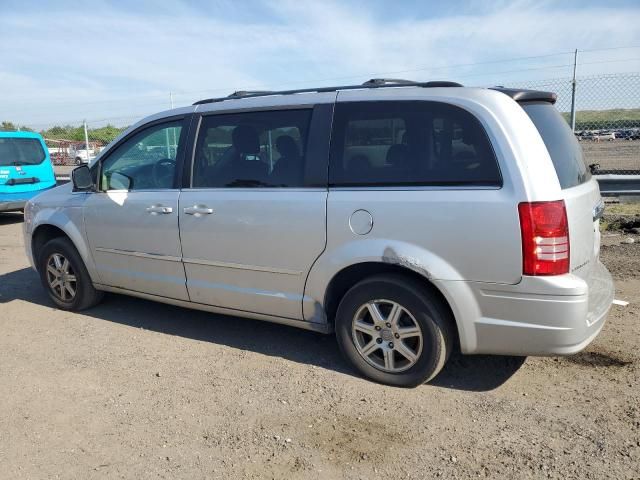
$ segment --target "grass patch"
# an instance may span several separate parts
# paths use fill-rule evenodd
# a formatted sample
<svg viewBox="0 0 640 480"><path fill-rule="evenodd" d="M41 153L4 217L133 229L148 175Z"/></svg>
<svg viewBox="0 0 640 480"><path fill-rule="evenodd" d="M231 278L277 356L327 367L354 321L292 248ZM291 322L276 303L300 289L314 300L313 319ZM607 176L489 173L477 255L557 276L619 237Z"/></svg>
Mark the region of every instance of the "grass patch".
<svg viewBox="0 0 640 480"><path fill-rule="evenodd" d="M606 215L635 216L640 216L640 202L636 202L632 203L620 203L606 204L605 211Z"/></svg>

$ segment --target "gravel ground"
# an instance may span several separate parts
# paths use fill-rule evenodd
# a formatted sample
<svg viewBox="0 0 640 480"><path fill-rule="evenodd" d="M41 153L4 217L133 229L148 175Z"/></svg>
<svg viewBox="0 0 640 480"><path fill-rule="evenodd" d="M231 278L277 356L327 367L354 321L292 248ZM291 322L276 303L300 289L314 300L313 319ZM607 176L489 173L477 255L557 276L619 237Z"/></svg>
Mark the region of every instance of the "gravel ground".
<svg viewBox="0 0 640 480"><path fill-rule="evenodd" d="M277 325L186 310L121 296L110 295L102 305L80 315L53 309L24 257L18 214L0 217L0 478L22 479L45 478L234 478L550 478L611 479L640 478L640 352L638 348L640 300L639 243L621 244L626 235L606 236L603 258L615 274L617 297L632 302L626 307L614 306L603 332L585 352L568 358L454 357L434 383L410 390L381 386L357 377L341 358L333 338Z"/></svg>
<svg viewBox="0 0 640 480"><path fill-rule="evenodd" d="M584 154L584 158L587 165L595 163L599 164L601 169L627 169L640 170L640 141L636 140L631 141L627 140L615 140L602 142L586 141L580 141Z"/></svg>

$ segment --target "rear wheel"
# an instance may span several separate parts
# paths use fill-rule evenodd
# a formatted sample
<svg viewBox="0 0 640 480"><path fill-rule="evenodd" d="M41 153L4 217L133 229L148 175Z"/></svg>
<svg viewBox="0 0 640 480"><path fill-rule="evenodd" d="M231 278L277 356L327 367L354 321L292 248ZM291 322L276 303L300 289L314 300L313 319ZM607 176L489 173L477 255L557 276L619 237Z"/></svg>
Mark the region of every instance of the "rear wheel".
<svg viewBox="0 0 640 480"><path fill-rule="evenodd" d="M439 298L418 282L400 275L380 275L363 280L350 289L341 300L336 317L336 335L343 354L360 373L377 382L400 387L414 387L430 380L439 373L451 353L454 335L451 316Z"/></svg>
<svg viewBox="0 0 640 480"><path fill-rule="evenodd" d="M70 240L63 238L54 238L45 244L39 253L38 262L38 269L43 285L52 301L61 309L76 311L87 309L97 304L103 298L103 293L94 288L82 259Z"/></svg>

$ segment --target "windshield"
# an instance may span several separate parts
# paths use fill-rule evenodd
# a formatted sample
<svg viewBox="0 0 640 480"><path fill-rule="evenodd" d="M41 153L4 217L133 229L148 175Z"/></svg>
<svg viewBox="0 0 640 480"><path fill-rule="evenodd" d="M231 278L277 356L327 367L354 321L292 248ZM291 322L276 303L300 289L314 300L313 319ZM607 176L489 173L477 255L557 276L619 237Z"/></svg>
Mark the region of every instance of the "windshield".
<svg viewBox="0 0 640 480"><path fill-rule="evenodd" d="M585 165L581 148L576 139L571 129L558 111L550 103L523 103L523 108L535 125L539 132L551 157L562 189L570 188L586 182L590 178L590 174Z"/></svg>
<svg viewBox="0 0 640 480"><path fill-rule="evenodd" d="M18 138L6 137L0 139L0 166L9 166L36 165L42 163L46 157L40 141L36 138Z"/></svg>

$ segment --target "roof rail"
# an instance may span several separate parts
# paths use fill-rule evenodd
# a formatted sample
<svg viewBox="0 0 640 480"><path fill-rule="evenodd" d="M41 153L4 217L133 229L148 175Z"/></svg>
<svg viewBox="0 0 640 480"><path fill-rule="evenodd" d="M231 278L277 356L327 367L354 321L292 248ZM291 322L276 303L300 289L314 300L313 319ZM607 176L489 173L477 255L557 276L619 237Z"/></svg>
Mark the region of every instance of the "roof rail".
<svg viewBox="0 0 640 480"><path fill-rule="evenodd" d="M402 79L397 79L377 78L373 78L369 80L362 83L362 86L370 86L391 85L389 84L398 85L405 85L417 83L413 81Z"/></svg>
<svg viewBox="0 0 640 480"><path fill-rule="evenodd" d="M220 102L227 100L277 95L287 95L303 93L312 93L333 92L341 90L370 89L388 87L421 87L425 88L448 87L463 87L460 83L445 81L415 82L407 80L395 79L372 79L360 85L332 86L292 90L274 91L237 91L226 97L205 99L196 102L192 105L197 105Z"/></svg>
<svg viewBox="0 0 640 480"><path fill-rule="evenodd" d="M372 87L393 86L418 86L430 88L431 87L460 87L464 86L456 82L448 81L440 81L418 82L402 79L373 78L363 83L362 86Z"/></svg>
<svg viewBox="0 0 640 480"><path fill-rule="evenodd" d="M227 98L240 98L249 96L268 95L274 92L269 91L259 91L239 90L241 91L236 91L226 97Z"/></svg>

